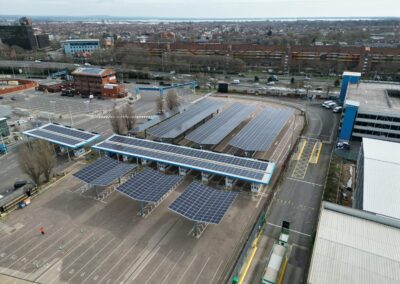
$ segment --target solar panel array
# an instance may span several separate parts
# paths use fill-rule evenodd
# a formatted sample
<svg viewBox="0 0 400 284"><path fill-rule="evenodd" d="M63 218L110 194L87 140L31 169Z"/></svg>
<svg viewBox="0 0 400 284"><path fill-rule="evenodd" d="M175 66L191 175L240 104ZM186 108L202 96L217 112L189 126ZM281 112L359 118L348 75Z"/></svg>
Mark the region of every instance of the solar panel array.
<svg viewBox="0 0 400 284"><path fill-rule="evenodd" d="M244 106L241 104L236 103L220 114L208 121L204 124L190 133L190 134L186 136L187 139L201 145L215 145L219 143L230 133L243 121L255 110L255 106Z"/></svg>
<svg viewBox="0 0 400 284"><path fill-rule="evenodd" d="M87 140L87 139L91 139L95 134L71 128L70 128L64 126L53 124L48 124L44 126L43 125L42 129L54 132L63 134L80 139Z"/></svg>
<svg viewBox="0 0 400 284"><path fill-rule="evenodd" d="M154 137L161 138L175 138L182 134L189 129L218 110L218 109L222 104L218 102L211 100L207 99L193 105L183 112L170 118L151 128L146 132Z"/></svg>
<svg viewBox="0 0 400 284"><path fill-rule="evenodd" d="M219 175L235 178L257 183L268 184L270 178L274 167L273 163L266 162L248 158L237 157L232 155L218 153L159 142L117 135L113 135L108 139L93 146L94 149L123 154L136 157L197 170Z"/></svg>
<svg viewBox="0 0 400 284"><path fill-rule="evenodd" d="M228 191L223 191L214 189L201 184L197 182L192 182L185 190L169 207L169 209L193 221L211 224L219 224L225 214L239 193Z"/></svg>
<svg viewBox="0 0 400 284"><path fill-rule="evenodd" d="M95 139L101 136L100 135L89 132L60 125L56 124L49 123L40 127L30 130L24 132L24 134L30 136L46 140L50 142L72 148L76 148L84 145Z"/></svg>
<svg viewBox="0 0 400 284"><path fill-rule="evenodd" d="M271 145L283 128L292 114L293 114L293 111L289 109L279 109L267 108L254 119L245 127L230 141L229 145L236 147L245 151L267 151Z"/></svg>
<svg viewBox="0 0 400 284"><path fill-rule="evenodd" d="M175 175L166 175L154 170L149 168L145 168L144 170L138 173L123 184L117 188L117 191L135 200L150 203L156 203L161 200L164 195L175 186L179 183L182 177Z"/></svg>
<svg viewBox="0 0 400 284"><path fill-rule="evenodd" d="M123 176L133 170L137 166L134 164L122 163L116 160L109 157L102 157L79 171L72 175L86 183L93 185L102 186L107 186L111 184L116 179Z"/></svg>

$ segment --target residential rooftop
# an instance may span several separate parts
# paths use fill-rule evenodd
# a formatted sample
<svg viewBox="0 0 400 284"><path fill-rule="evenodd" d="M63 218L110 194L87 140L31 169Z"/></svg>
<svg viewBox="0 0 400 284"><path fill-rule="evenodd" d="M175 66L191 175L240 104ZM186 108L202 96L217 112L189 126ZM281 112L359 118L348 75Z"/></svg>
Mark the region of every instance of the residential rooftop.
<svg viewBox="0 0 400 284"><path fill-rule="evenodd" d="M387 90L395 90L400 92L400 84L392 83L369 83L363 82L358 84L349 84L346 97L346 101L348 100L352 101L356 101L360 103L359 112L365 113L381 114L385 114L393 116L400 116L400 97L387 96Z"/></svg>

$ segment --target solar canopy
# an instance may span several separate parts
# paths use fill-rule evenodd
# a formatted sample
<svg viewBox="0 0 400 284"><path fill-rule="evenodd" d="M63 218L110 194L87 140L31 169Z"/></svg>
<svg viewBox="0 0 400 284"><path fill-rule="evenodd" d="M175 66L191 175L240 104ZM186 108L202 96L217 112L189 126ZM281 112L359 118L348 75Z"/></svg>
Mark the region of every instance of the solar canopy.
<svg viewBox="0 0 400 284"><path fill-rule="evenodd" d="M94 149L126 155L150 160L163 163L223 176L263 184L268 184L272 176L275 164L268 162L225 154L202 150L159 142L117 135L113 135L108 139L93 146Z"/></svg>
<svg viewBox="0 0 400 284"><path fill-rule="evenodd" d="M185 132L192 127L218 110L218 109L222 104L218 102L211 100L207 99L193 105L183 112L172 117L149 129L147 133L154 137L159 138L172 139L177 137Z"/></svg>
<svg viewBox="0 0 400 284"><path fill-rule="evenodd" d="M230 133L243 121L255 110L255 106L243 106L242 104L236 103L220 114L211 119L201 126L193 131L185 137L189 140L201 145L215 145L219 143Z"/></svg>
<svg viewBox="0 0 400 284"><path fill-rule="evenodd" d="M267 108L254 119L245 127L230 141L229 145L236 147L245 151L267 151L271 145L283 128L292 114L293 114L293 111L289 109L279 109Z"/></svg>
<svg viewBox="0 0 400 284"><path fill-rule="evenodd" d="M186 218L196 222L212 224L219 224L225 214L237 196L237 192L217 190L201 184L197 182L192 182L185 190L169 207L169 209Z"/></svg>
<svg viewBox="0 0 400 284"><path fill-rule="evenodd" d="M49 123L37 128L36 128L23 132L25 135L45 140L52 143L75 149L85 145L97 139L100 135L86 131L73 128L57 124Z"/></svg>
<svg viewBox="0 0 400 284"><path fill-rule="evenodd" d="M137 165L133 164L122 163L114 159L107 157L102 157L79 171L73 174L77 178L89 184L99 186L107 186L111 184L116 179L123 176L133 170Z"/></svg>
<svg viewBox="0 0 400 284"><path fill-rule="evenodd" d="M166 175L154 170L149 168L145 168L144 170L138 173L123 184L117 188L117 191L135 200L150 203L157 203L167 193L179 183L182 177L175 175Z"/></svg>

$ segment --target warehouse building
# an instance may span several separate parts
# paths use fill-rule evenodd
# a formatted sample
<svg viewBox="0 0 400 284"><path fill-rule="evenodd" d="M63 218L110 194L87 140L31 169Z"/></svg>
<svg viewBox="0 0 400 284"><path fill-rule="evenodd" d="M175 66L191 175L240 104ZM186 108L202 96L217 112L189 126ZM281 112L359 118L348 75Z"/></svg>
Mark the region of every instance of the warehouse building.
<svg viewBox="0 0 400 284"><path fill-rule="evenodd" d="M339 138L342 141L348 141L352 138L359 138L364 137L373 138L397 142L400 142L400 84L392 83L371 83L361 82L363 83L349 84L347 88L344 103L344 110L342 116L342 120Z"/></svg>
<svg viewBox="0 0 400 284"><path fill-rule="evenodd" d="M360 209L395 218L400 219L400 183L397 175L400 173L400 143L367 138L363 138L361 147L357 163L356 188L354 198L353 206Z"/></svg>
<svg viewBox="0 0 400 284"><path fill-rule="evenodd" d="M118 97L124 97L126 94L125 89L123 84L117 84L116 74L114 70L109 69L91 68L87 68L81 67L72 72L75 87L75 91L84 96L94 95L95 96Z"/></svg>
<svg viewBox="0 0 400 284"><path fill-rule="evenodd" d="M322 283L327 284L335 284L339 283L343 284L388 283L400 283L400 248L397 244L400 237L400 220L393 219L368 212L324 202L321 209L308 277L307 283L312 284Z"/></svg>
<svg viewBox="0 0 400 284"><path fill-rule="evenodd" d="M98 39L74 39L72 40L66 40L63 45L65 54L70 57L74 57L80 54L89 53L91 53L96 50L100 48L100 40Z"/></svg>

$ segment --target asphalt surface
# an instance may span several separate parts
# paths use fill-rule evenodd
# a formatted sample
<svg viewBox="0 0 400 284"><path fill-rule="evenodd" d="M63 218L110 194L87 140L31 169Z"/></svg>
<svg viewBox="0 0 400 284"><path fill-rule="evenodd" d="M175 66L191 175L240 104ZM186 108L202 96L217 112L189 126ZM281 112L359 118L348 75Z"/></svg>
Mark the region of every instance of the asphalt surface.
<svg viewBox="0 0 400 284"><path fill-rule="evenodd" d="M317 141L324 141L321 153L317 164L308 164L310 151L304 150L302 154L302 159L298 161L291 159L283 176L281 182L278 186L274 197L266 220L267 224L263 238L260 243L260 261L255 264L254 272L248 279L247 283L259 283L262 277L269 253L273 244L279 237L282 221L289 221L291 230L289 241L290 246L289 253L289 259L284 278L282 283L305 283L313 244L313 237L315 233L322 196L333 145L334 138L339 120L340 115L335 114L328 110L322 108L317 104L312 104L303 107L307 108L307 117L308 123L303 136L307 143L311 145ZM296 175L295 169L301 166L305 175ZM303 165L296 166L298 163L302 163Z"/></svg>

